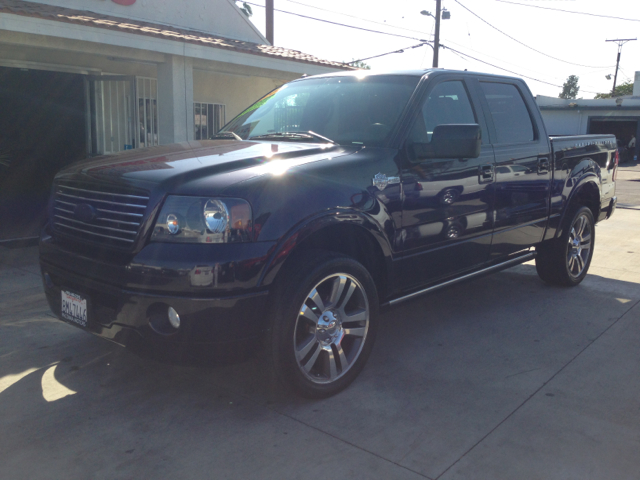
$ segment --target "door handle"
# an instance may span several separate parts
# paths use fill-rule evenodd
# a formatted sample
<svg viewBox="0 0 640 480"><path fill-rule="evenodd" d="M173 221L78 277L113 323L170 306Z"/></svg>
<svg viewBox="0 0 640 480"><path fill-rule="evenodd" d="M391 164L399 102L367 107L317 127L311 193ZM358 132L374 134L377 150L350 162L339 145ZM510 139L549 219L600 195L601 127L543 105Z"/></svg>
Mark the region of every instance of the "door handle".
<svg viewBox="0 0 640 480"><path fill-rule="evenodd" d="M548 158L546 157L540 157L538 160L538 174L540 175L548 173L550 169L550 163Z"/></svg>
<svg viewBox="0 0 640 480"><path fill-rule="evenodd" d="M486 164L479 167L479 183L489 183L493 181L494 177L494 166L490 164Z"/></svg>

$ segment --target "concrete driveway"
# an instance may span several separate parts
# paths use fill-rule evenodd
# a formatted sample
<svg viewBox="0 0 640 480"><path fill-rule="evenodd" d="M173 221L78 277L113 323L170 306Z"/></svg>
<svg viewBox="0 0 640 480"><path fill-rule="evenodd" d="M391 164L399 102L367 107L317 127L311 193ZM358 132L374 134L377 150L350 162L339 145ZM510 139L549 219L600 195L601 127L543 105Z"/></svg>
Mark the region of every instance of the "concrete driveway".
<svg viewBox="0 0 640 480"><path fill-rule="evenodd" d="M638 479L640 462L640 206L629 205L598 226L595 255L588 278L576 289L548 287L538 279L532 263L418 299L386 313L374 352L362 375L348 390L330 399L315 402L285 396L274 387L260 361L219 368L177 367L142 359L53 318L46 305L38 274L36 249L0 249L0 479L178 479L455 479Z"/></svg>

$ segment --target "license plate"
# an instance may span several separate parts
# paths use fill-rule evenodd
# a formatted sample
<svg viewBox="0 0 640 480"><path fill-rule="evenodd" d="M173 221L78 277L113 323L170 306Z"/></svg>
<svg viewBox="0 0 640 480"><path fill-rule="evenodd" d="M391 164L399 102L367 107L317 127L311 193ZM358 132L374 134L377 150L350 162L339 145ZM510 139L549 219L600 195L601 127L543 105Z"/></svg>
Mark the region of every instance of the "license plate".
<svg viewBox="0 0 640 480"><path fill-rule="evenodd" d="M87 300L79 295L68 291L61 291L61 316L65 319L84 327L87 327Z"/></svg>

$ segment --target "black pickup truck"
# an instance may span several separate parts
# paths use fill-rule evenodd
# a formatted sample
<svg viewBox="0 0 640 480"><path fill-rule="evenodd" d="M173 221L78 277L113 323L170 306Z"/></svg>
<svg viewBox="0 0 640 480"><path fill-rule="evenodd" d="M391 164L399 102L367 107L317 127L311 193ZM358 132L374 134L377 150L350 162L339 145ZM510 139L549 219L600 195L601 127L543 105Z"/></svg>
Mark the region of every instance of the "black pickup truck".
<svg viewBox="0 0 640 480"><path fill-rule="evenodd" d="M549 138L534 99L521 79L466 72L430 70L378 74L357 72L302 78L274 90L236 117L211 139L145 149L85 161L58 173L53 187L48 222L40 241L41 270L50 307L60 319L119 344L185 358L204 351L223 358L260 351L279 379L303 396L324 397L344 389L363 369L375 341L380 309L453 284L533 259L543 281L571 287L583 281L593 255L596 223L611 216L616 206L615 177L618 160L614 135Z"/></svg>

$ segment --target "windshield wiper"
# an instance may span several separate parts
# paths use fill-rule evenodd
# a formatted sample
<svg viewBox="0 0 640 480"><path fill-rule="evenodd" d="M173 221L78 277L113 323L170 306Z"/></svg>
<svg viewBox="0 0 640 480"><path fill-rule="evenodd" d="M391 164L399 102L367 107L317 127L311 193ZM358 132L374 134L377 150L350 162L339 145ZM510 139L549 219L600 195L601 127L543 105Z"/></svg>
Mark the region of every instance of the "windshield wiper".
<svg viewBox="0 0 640 480"><path fill-rule="evenodd" d="M228 131L226 132L220 132L213 135L209 137L210 140L219 139L234 139L242 142L242 138L235 133L233 132Z"/></svg>
<svg viewBox="0 0 640 480"><path fill-rule="evenodd" d="M260 139L275 138L280 140L293 139L291 140L302 139L316 139L321 140L325 142L338 145L335 141L316 133L312 131L306 131L302 132L275 132L259 135L254 136L249 138L248 140L253 139Z"/></svg>

